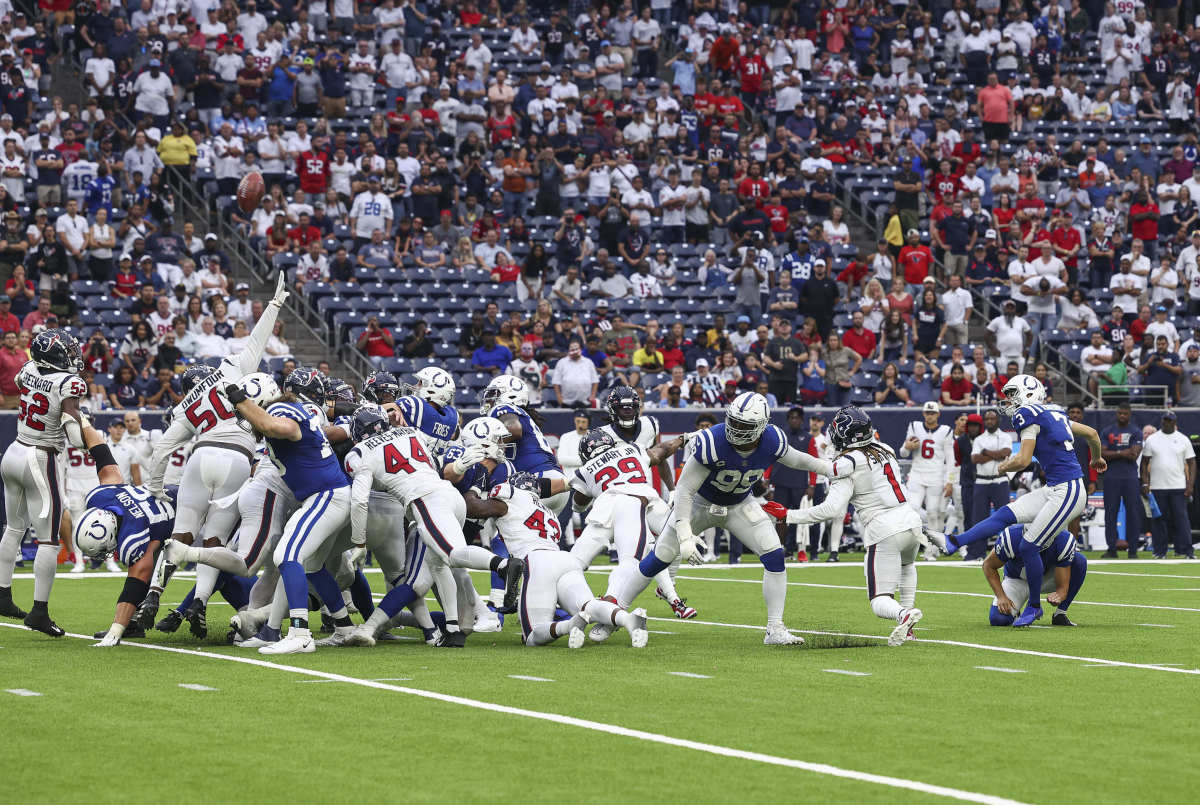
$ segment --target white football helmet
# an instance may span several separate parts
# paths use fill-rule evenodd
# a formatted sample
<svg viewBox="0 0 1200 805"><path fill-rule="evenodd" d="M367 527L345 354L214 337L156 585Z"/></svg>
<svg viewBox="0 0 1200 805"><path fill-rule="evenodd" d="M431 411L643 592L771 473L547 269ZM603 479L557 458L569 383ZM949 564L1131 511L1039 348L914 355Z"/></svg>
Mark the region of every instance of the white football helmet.
<svg viewBox="0 0 1200 805"><path fill-rule="evenodd" d="M769 423L770 410L765 397L754 392L745 392L737 396L730 404L726 413L726 436L731 445L745 445L753 443L759 439Z"/></svg>
<svg viewBox="0 0 1200 805"><path fill-rule="evenodd" d="M998 404L1003 413L1011 417L1023 406L1044 404L1046 397L1045 388L1037 378L1026 374L1020 374L1012 377L1004 385L1002 389L1002 398Z"/></svg>
<svg viewBox="0 0 1200 805"><path fill-rule="evenodd" d="M446 371L438 367L428 366L415 373L416 380L415 393L420 397L433 404L444 407L453 404L456 388L454 378Z"/></svg>
<svg viewBox="0 0 1200 805"><path fill-rule="evenodd" d="M243 377L238 384L243 391L247 394L247 398L264 408L280 399L282 393L276 381L271 375L259 372L254 372Z"/></svg>
<svg viewBox="0 0 1200 805"><path fill-rule="evenodd" d="M90 558L101 559L116 549L119 525L117 516L108 510L94 508L86 510L75 525L73 536L75 547Z"/></svg>
<svg viewBox="0 0 1200 805"><path fill-rule="evenodd" d="M480 413L486 416L495 406L502 404L508 404L520 407L529 406L528 387L524 381L517 377L510 375L497 375L480 394Z"/></svg>
<svg viewBox="0 0 1200 805"><path fill-rule="evenodd" d="M506 447L505 440L509 435L508 429L500 420L493 417L482 416L472 420L462 427L460 439L464 446L482 445L485 451L485 457L498 461L503 460L506 456Z"/></svg>

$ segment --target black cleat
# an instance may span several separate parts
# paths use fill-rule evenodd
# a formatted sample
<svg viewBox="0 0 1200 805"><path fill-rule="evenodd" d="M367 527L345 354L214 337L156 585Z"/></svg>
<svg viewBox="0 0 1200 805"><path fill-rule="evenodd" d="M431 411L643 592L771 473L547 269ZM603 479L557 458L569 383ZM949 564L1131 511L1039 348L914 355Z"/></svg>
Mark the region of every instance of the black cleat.
<svg viewBox="0 0 1200 805"><path fill-rule="evenodd" d="M1103 553L1100 557L1102 559L1116 559L1120 557L1115 549L1110 548Z"/></svg>
<svg viewBox="0 0 1200 805"><path fill-rule="evenodd" d="M1052 626L1066 626L1070 627L1077 626L1069 618L1066 613L1055 613L1052 618Z"/></svg>
<svg viewBox="0 0 1200 805"><path fill-rule="evenodd" d="M506 585L502 606L495 610L503 615L517 612L517 600L520 593L521 579L525 569L525 562L519 558L511 557L507 560L504 576Z"/></svg>
<svg viewBox="0 0 1200 805"><path fill-rule="evenodd" d="M27 614L24 618L24 625L31 629L38 631L53 637L61 637L65 635L65 631L54 622L47 613L33 613Z"/></svg>
<svg viewBox="0 0 1200 805"><path fill-rule="evenodd" d="M321 625L319 629L315 630L317 633L326 634L333 633L336 627L336 624L333 618L327 613L321 612Z"/></svg>
<svg viewBox="0 0 1200 805"><path fill-rule="evenodd" d="M441 639L435 644L439 647L454 647L458 648L465 647L466 635L460 631L455 631L451 632L443 632Z"/></svg>
<svg viewBox="0 0 1200 805"><path fill-rule="evenodd" d="M5 588L0 594L0 616L17 619L24 619L28 613L20 608L13 602L10 589Z"/></svg>
<svg viewBox="0 0 1200 805"><path fill-rule="evenodd" d="M143 629L143 635L146 630L154 627L156 615L159 609L160 601L160 593L155 591L149 591L146 596L135 612L131 624L136 623Z"/></svg>
<svg viewBox="0 0 1200 805"><path fill-rule="evenodd" d="M834 552L829 555L825 561L828 563L834 563L841 562L839 558L838 553Z"/></svg>
<svg viewBox="0 0 1200 805"><path fill-rule="evenodd" d="M202 639L206 638L208 634L206 620L206 606L204 602L198 600L194 600L187 610L184 614L184 618L188 621L191 634L197 638Z"/></svg>
<svg viewBox="0 0 1200 805"><path fill-rule="evenodd" d="M175 633L183 622L183 617L177 610L171 609L165 617L157 622L154 627L157 630L166 633Z"/></svg>

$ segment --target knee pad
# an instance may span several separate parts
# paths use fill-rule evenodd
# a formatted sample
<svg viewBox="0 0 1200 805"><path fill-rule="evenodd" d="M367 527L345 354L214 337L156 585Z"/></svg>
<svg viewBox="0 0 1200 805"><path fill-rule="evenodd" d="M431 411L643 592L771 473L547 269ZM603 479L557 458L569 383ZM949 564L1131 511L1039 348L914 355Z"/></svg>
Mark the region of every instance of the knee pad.
<svg viewBox="0 0 1200 805"><path fill-rule="evenodd" d="M1014 617L1001 612L996 605L991 605L989 612L989 624L992 626L1011 626L1014 621Z"/></svg>
<svg viewBox="0 0 1200 805"><path fill-rule="evenodd" d="M777 548L769 552L759 556L760 560L766 570L770 572L785 572L785 556L782 548Z"/></svg>

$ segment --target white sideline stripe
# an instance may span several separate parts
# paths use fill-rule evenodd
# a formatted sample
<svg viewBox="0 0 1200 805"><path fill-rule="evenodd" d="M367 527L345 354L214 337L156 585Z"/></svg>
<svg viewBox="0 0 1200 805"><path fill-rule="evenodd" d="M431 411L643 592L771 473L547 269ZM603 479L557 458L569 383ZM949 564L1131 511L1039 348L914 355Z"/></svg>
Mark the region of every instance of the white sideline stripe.
<svg viewBox="0 0 1200 805"><path fill-rule="evenodd" d="M1115 571L1092 571L1090 568L1093 562L1089 560L1089 574L1132 577L1145 578L1160 578L1183 579L1200 579L1200 576L1165 574L1135 573L1130 573Z"/></svg>
<svg viewBox="0 0 1200 805"><path fill-rule="evenodd" d="M1114 667L1121 667L1200 675L1200 669L1182 669L1153 664L1146 664L1079 656L958 641L923 638L914 638L907 642L945 645L1012 654L1093 663ZM804 635L822 635L877 640L887 640L886 636L816 630L788 629L792 633ZM756 625L703 621L693 619L683 622L689 624L764 631L765 627ZM649 620L674 622L668 618L649 617Z"/></svg>
<svg viewBox="0 0 1200 805"><path fill-rule="evenodd" d="M1200 608L1193 608L1109 602L1094 602L1077 600L1072 602L1073 605L1087 605L1122 608L1138 608L1188 612L1200 612ZM789 581L786 585L791 586L859 591L866 591L866 586L848 585L840 585ZM760 579L707 578L698 576L678 575L679 579L729 583L762 584ZM918 591L922 594L960 596L993 599L991 594L956 591L927 590L923 588ZM929 565L921 564L922 570Z"/></svg>
<svg viewBox="0 0 1200 805"><path fill-rule="evenodd" d="M218 691L219 689L200 684L190 683L181 683L177 686L181 688L194 691Z"/></svg>
<svg viewBox="0 0 1200 805"><path fill-rule="evenodd" d="M674 671L669 672L669 674L681 677L699 679L712 679L712 676L688 672Z"/></svg>
<svg viewBox="0 0 1200 805"><path fill-rule="evenodd" d="M21 688L15 689L6 689L5 692L22 697L41 697L43 694L33 691Z"/></svg>
<svg viewBox="0 0 1200 805"><path fill-rule="evenodd" d="M996 672L1009 673L1016 674L1027 673L1027 671L1022 669L1016 669L1003 667L987 666L975 666L975 669Z"/></svg>
<svg viewBox="0 0 1200 805"><path fill-rule="evenodd" d="M539 682L553 682L556 681L552 679L526 675L515 675L509 674L508 678L526 681Z"/></svg>
<svg viewBox="0 0 1200 805"><path fill-rule="evenodd" d="M400 693L481 710L533 719L725 757L796 769L829 776L869 783L986 805L1024 805L1020 801L901 778L876 774L679 738L575 717L508 706L426 690L405 687L318 670L275 663L254 658L142 643L128 643L122 645L238 663ZM94 640L90 636L68 633L71 638ZM0 623L0 626L24 629L24 625Z"/></svg>
<svg viewBox="0 0 1200 805"><path fill-rule="evenodd" d="M823 669L824 672L828 673L860 677L864 677L871 676L871 673L840 669Z"/></svg>
<svg viewBox="0 0 1200 805"><path fill-rule="evenodd" d="M1139 623L1138 626L1146 627L1161 628L1177 628L1173 625L1160 624L1146 623Z"/></svg>
<svg viewBox="0 0 1200 805"><path fill-rule="evenodd" d="M1185 591L1190 592L1200 592L1200 588L1151 588L1151 591L1183 592Z"/></svg>

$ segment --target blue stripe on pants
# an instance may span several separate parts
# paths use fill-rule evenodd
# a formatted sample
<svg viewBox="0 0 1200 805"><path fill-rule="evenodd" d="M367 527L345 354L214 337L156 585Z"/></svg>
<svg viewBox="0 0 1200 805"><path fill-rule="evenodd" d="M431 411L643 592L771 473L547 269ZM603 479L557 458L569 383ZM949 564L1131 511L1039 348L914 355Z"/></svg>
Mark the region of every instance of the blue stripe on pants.
<svg viewBox="0 0 1200 805"><path fill-rule="evenodd" d="M325 512L332 497L333 491L319 493L317 503L303 516L295 531L289 541L285 555L285 561L299 561L297 557L304 541L311 531L313 526Z"/></svg>

